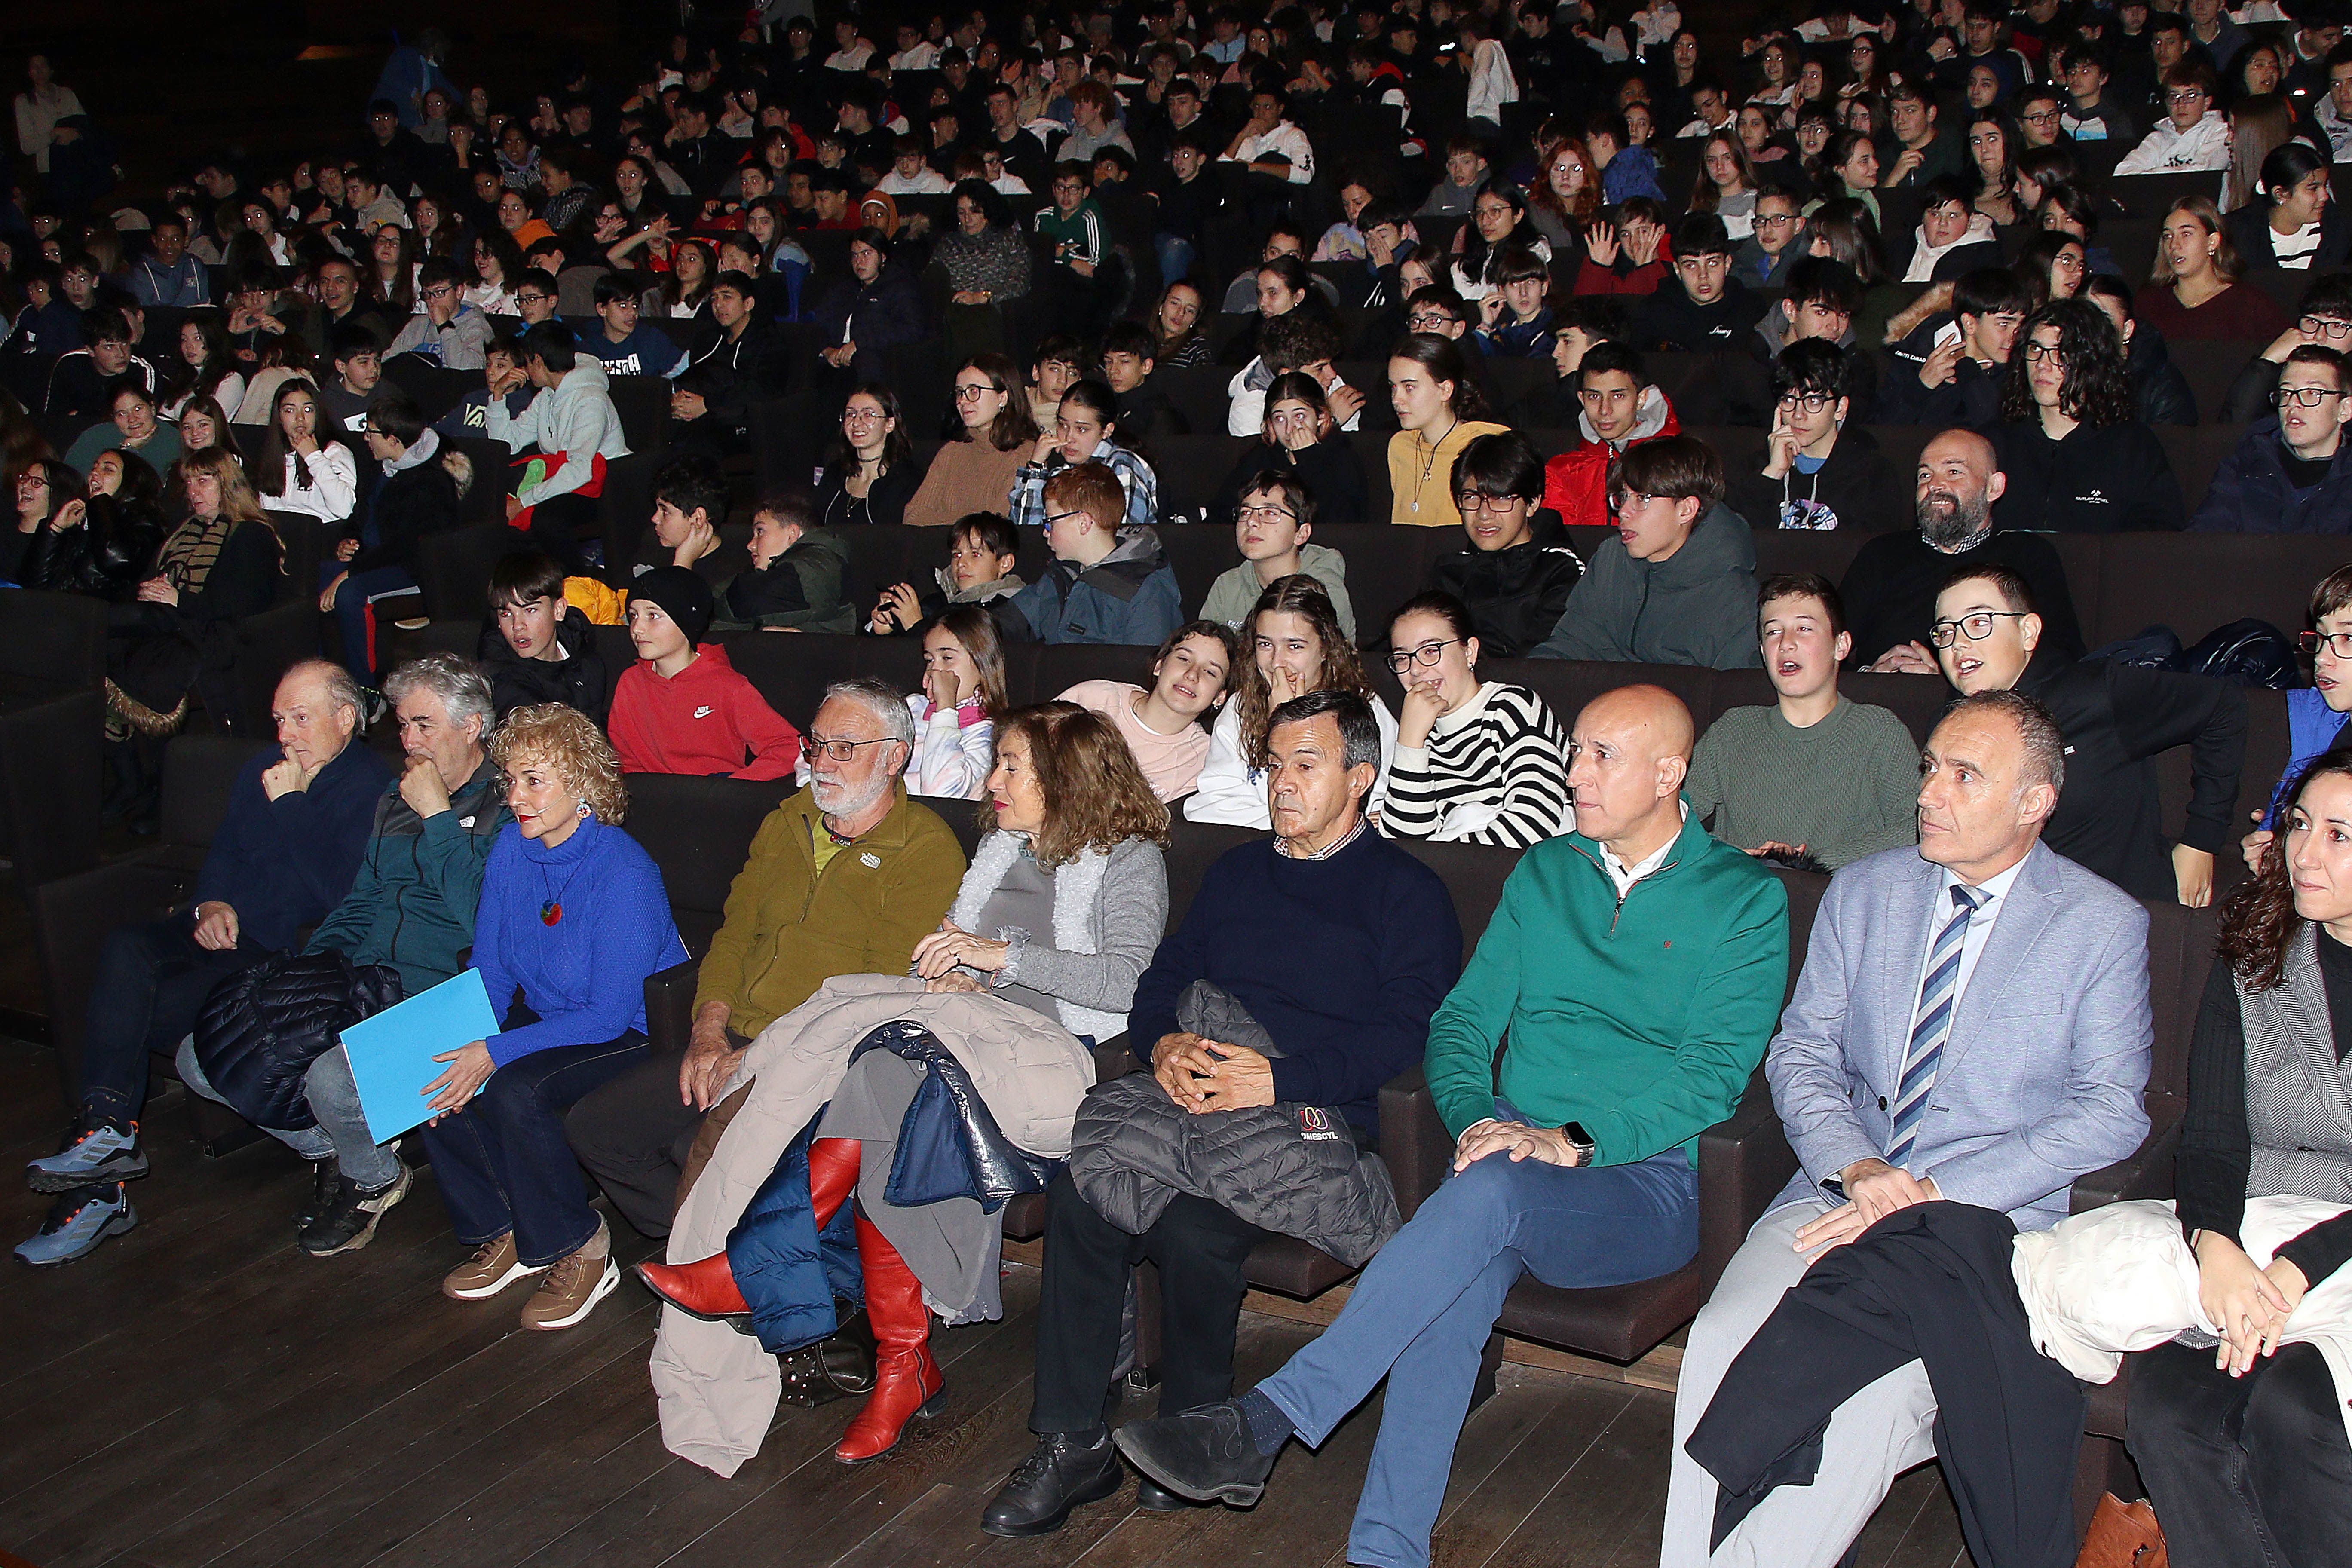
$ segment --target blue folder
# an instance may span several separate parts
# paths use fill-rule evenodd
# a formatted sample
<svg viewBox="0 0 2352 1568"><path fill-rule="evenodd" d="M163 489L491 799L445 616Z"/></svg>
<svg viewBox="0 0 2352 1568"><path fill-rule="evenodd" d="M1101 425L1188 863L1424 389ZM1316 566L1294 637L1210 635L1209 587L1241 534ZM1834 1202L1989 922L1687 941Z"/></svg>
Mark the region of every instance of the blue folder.
<svg viewBox="0 0 2352 1568"><path fill-rule="evenodd" d="M424 1122L431 1115L429 1097L421 1092L447 1070L450 1064L433 1060L499 1031L499 1026L478 970L472 969L345 1029L341 1035L371 1136L380 1144Z"/></svg>

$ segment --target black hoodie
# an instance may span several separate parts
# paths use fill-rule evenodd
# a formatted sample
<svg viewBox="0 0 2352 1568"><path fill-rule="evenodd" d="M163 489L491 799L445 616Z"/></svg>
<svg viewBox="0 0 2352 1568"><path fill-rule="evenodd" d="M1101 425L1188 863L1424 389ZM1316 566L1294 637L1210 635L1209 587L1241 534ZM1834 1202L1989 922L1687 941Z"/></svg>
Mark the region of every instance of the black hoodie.
<svg viewBox="0 0 2352 1568"><path fill-rule="evenodd" d="M1880 446L1870 433L1851 423L1841 431L1826 461L1811 475L1793 468L1781 479L1769 478L1758 464L1745 465L1728 476L1726 502L1755 529L1836 529L1880 533L1914 525L1909 492L1890 472Z"/></svg>
<svg viewBox="0 0 2352 1568"><path fill-rule="evenodd" d="M1699 352L1741 346L1763 312L1766 302L1736 278L1727 279L1724 293L1711 305L1695 303L1678 281L1664 282L1635 309L1632 334L1641 346Z"/></svg>
<svg viewBox="0 0 2352 1568"><path fill-rule="evenodd" d="M1584 567L1556 512L1538 510L1530 518L1531 538L1518 545L1495 552L1479 551L1466 542L1454 552L1439 556L1433 564L1426 587L1453 594L1467 605L1483 654L1496 658L1520 658L1543 640L1559 622Z"/></svg>
<svg viewBox="0 0 2352 1568"><path fill-rule="evenodd" d="M2106 426L2079 426L2063 439L2052 440L2036 419L1994 425L1987 431L2007 485L1993 511L1997 527L2007 530L2101 532L2179 531L2186 524L2181 489L2162 445L2151 428L2137 420Z"/></svg>
<svg viewBox="0 0 2352 1568"><path fill-rule="evenodd" d="M519 658L499 628L494 616L486 618L478 645L478 658L491 680L496 715L501 721L515 707L558 702L573 707L602 727L607 721L613 679L595 650L593 628L579 608L566 605L558 628L557 643L565 657L558 661Z"/></svg>
<svg viewBox="0 0 2352 1568"><path fill-rule="evenodd" d="M2169 903L2177 897L2152 760L2158 752L2185 744L2190 746L2191 787L2182 843L2210 853L2219 853L2233 838L2232 813L2243 756L2248 708L2242 689L2221 680L2106 660L2075 661L2046 647L2036 652L2015 689L2043 705L2058 725L2066 746L2064 784L2043 837L2051 847L2139 898Z"/></svg>

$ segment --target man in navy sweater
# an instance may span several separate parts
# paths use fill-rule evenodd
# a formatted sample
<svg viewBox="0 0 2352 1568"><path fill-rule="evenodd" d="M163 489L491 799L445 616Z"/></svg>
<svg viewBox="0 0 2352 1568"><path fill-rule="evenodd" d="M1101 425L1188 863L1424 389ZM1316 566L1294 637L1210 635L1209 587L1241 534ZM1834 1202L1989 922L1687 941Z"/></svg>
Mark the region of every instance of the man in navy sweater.
<svg viewBox="0 0 2352 1568"><path fill-rule="evenodd" d="M1272 714L1268 788L1275 837L1232 849L1210 868L1180 927L1164 940L1137 986L1129 1027L1170 1097L1199 1115L1293 1102L1335 1113L1367 1145L1376 1131L1379 1089L1421 1059L1432 1016L1460 972L1462 936L1448 892L1436 875L1367 826L1361 806L1377 776L1381 734L1365 699L1327 689L1286 703ZM1263 1233L1219 1204L1180 1194L1149 1232L1132 1237L1093 1211L1066 1173L1050 1189L1032 1425L1040 1441L984 1512L982 1529L1002 1536L1040 1535L1059 1528L1073 1507L1110 1496L1124 1479L1103 1415L1118 1354L1129 1268L1148 1258L1159 1266L1161 1305L1161 1412L1171 1415L1229 1396L1244 1260ZM1180 1028L1177 1005L1187 986L1203 979L1227 991L1272 1037L1279 1057L1206 1039ZM1147 1510L1170 1510L1188 1504L1146 1480L1138 1500Z"/></svg>
<svg viewBox="0 0 2352 1568"><path fill-rule="evenodd" d="M62 1194L42 1230L16 1250L22 1260L40 1266L71 1261L136 1223L122 1184L150 1171L137 1131L153 1051L171 1049L190 1029L216 981L296 944L302 930L321 921L349 891L368 840L377 800L391 780L388 763L365 745L353 743L360 719L360 693L340 666L314 659L292 667L280 681L272 701L278 744L254 756L238 773L223 824L215 830L191 904L163 920L118 928L100 949L82 1050L82 1111L58 1153L29 1163L26 1177L34 1192Z"/></svg>

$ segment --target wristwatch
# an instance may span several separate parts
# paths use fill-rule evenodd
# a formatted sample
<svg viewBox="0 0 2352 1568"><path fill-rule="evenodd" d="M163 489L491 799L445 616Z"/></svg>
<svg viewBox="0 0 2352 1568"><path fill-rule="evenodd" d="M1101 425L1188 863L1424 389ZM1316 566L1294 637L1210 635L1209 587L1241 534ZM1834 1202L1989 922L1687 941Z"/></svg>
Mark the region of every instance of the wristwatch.
<svg viewBox="0 0 2352 1568"><path fill-rule="evenodd" d="M1559 1130L1576 1153L1578 1166L1591 1166L1594 1163L1597 1146L1580 1121L1570 1121Z"/></svg>

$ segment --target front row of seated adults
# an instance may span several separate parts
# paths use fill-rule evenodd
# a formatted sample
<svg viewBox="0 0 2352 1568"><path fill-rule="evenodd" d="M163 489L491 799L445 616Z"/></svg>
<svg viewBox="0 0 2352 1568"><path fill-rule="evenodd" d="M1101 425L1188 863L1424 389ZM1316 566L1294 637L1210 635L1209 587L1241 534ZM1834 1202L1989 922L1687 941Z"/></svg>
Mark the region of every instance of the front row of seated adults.
<svg viewBox="0 0 2352 1568"><path fill-rule="evenodd" d="M1255 1499L1290 1438L1318 1444L1391 1372L1391 1393L1348 1553L1363 1564L1423 1564L1484 1344L1516 1279L1597 1287L1672 1273L1697 1250L1696 1135L1730 1113L1760 1060L1802 1170L1751 1234L1694 1329L1678 1407L1664 1561L1696 1564L1733 1537L1759 1557L1834 1560L1902 1468L1932 1452L1946 1389L1934 1353L1827 1399L1819 1454L1761 1484L1729 1459L1770 1438L1765 1405L1709 1401L1760 1374L1743 1349L1824 1247L1855 1280L1889 1267L1889 1238L1954 1206L2028 1233L2062 1218L2072 1183L2138 1147L2152 1031L2141 906L2042 841L2064 814L2072 769L2116 765L2003 680L2040 630L2013 574L1967 569L1939 597L1929 637L1962 693L1920 753L1916 846L1862 843L1825 895L1790 1007L1786 895L1765 863L1707 834L1689 781L1697 736L1677 698L1633 686L1587 703L1567 742L1565 820L1523 854L1468 964L1444 886L1370 824L1386 752L1391 809L1417 810L1408 754L1431 744L1469 674L1441 603L1409 606L1394 639L1412 691L1399 735L1380 725L1319 592L1278 583L1255 612L1260 715L1241 731L1274 835L1226 853L1166 935L1165 806L1112 717L1052 703L1000 721L975 859L904 786L917 726L903 694L870 680L832 688L808 731L810 783L763 824L697 976L691 1043L675 1063L648 1052L644 982L685 957L655 867L626 833L617 757L584 716L561 703L517 707L494 729L490 684L465 659L432 655L390 679L406 763L397 781L357 738L359 695L338 666L299 665L277 693L279 746L244 770L190 909L107 939L90 1005L82 1113L65 1147L27 1173L60 1203L21 1258L63 1262L135 1222L123 1184L148 1172L136 1125L152 1051L177 1047L183 1081L242 1108L252 1090L188 1033L209 991L297 942L390 972L409 994L452 974L469 948L509 1026L446 1055L423 1134L467 1259L444 1283L462 1301L534 1281L521 1321L544 1331L581 1322L619 1278L574 1161L670 1259L640 1271L668 1302L653 1367L670 1446L726 1474L756 1450L780 1389L775 1355L831 1339L840 1323L818 1237L852 1230L876 1369L836 1457L878 1458L943 1395L930 1325L993 1316L997 1225L962 1173L942 1189L903 1189L898 1146L927 1071L957 1076L991 1114L949 1125L1012 1190L1045 1182L1049 1214L1032 1453L986 1508L983 1530L1035 1535L1121 1485L1120 1453L1145 1474L1144 1507ZM2352 924L2352 762L2326 752L2294 781L2256 878L2232 902L2196 1045L2179 1189L2210 1351L2153 1350L2133 1396L2131 1440L2168 1524L2221 1562L2320 1563L2347 1527L2352 1465L2329 1360L2296 1347L2295 1307L2346 1256L2339 1216L2273 1237L2273 1199L2338 1197L2352 1152L2327 1018ZM1369 1267L1335 1325L1273 1377L1234 1396L1231 1356L1250 1247L1339 1190ZM308 1065L281 1139L315 1162L300 1244L321 1257L364 1246L410 1173L367 1135L344 1053L330 1041ZM1451 1177L1404 1226L1351 1153L1377 1135L1379 1088L1420 1058L1456 1149ZM1837 602L1827 585L1795 583L1767 597L1760 629L1790 729L1836 721ZM1106 1432L1128 1267L1150 1258L1162 1275L1161 1417ZM1209 1194L1155 1183L1154 1106L1168 1138L1210 1116L1233 1117ZM1972 1527L2050 1535L2050 1487L1958 1485ZM1083 1040L1137 1039L1151 1074L1097 1086ZM1230 644L1196 635L1161 656L1182 677ZM1965 1479L1996 1457L1959 1440L1940 1456ZM1952 1305L2021 1336L2000 1299Z"/></svg>

